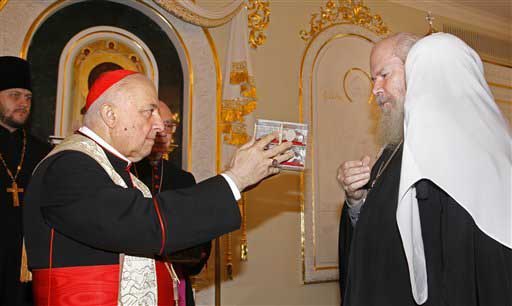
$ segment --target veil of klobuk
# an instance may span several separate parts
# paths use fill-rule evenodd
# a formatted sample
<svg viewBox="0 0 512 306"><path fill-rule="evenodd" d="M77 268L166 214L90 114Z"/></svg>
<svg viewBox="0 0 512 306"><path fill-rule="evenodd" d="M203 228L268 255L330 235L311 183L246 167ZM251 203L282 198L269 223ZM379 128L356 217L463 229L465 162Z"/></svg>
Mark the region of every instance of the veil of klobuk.
<svg viewBox="0 0 512 306"><path fill-rule="evenodd" d="M512 144L509 126L495 102L484 76L483 64L475 51L457 37L444 33L437 33L419 40L409 52L406 62L406 76L407 92L405 102L404 143L397 213L397 221L409 268L413 297L418 304L424 303L428 296L426 264L415 187L415 183L423 179L432 181L449 195L469 213L480 230L490 237L507 247L512 249L512 203L511 198L512 158Z"/></svg>

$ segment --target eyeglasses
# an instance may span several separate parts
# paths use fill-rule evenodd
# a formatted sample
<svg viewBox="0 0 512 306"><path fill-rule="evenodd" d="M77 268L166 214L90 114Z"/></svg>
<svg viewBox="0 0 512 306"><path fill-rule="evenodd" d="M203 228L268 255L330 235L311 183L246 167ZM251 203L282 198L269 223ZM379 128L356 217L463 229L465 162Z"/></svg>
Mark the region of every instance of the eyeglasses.
<svg viewBox="0 0 512 306"><path fill-rule="evenodd" d="M173 133L175 132L178 124L178 122L171 120L167 120L163 122L164 126L165 129L168 130Z"/></svg>

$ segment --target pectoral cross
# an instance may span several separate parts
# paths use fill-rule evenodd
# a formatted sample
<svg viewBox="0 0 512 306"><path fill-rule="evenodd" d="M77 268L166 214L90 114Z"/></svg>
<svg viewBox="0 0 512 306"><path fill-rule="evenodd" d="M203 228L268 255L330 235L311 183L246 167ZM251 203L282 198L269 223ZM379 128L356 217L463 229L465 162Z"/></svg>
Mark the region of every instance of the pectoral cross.
<svg viewBox="0 0 512 306"><path fill-rule="evenodd" d="M437 32L438 31L434 28L433 23L435 19L435 17L433 17L431 12L429 10L427 17L425 18L427 22L429 25L429 29L427 35L429 35Z"/></svg>
<svg viewBox="0 0 512 306"><path fill-rule="evenodd" d="M24 189L22 188L18 188L18 186L16 182L13 182L11 188L7 188L6 190L8 193L12 193L13 201L13 207L19 207L20 203L19 202L19 193L24 191Z"/></svg>

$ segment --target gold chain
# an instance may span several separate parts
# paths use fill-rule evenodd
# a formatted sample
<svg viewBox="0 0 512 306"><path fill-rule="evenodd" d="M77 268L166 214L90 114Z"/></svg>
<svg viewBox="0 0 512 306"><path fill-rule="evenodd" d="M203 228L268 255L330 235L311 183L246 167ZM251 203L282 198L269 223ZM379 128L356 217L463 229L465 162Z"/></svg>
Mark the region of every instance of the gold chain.
<svg viewBox="0 0 512 306"><path fill-rule="evenodd" d="M384 164L381 164L374 179L373 180L368 191L370 191L374 186L379 177L383 174L384 171L387 167L395 155L398 151L403 142L403 138L398 145L396 147L390 156L386 161Z"/></svg>
<svg viewBox="0 0 512 306"><path fill-rule="evenodd" d="M0 159L7 172L13 183L15 183L18 176L22 168L22 167L24 160L26 148L27 139L25 130L23 129L22 128L23 136L23 144L20 162L19 163L16 169L16 172L14 176L5 161L1 153L0 151Z"/></svg>

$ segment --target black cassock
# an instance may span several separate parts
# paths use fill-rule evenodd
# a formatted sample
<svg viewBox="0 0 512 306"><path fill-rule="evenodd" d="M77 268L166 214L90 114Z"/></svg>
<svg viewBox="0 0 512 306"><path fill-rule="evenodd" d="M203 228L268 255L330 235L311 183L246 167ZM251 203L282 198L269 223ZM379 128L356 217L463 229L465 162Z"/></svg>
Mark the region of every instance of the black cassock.
<svg viewBox="0 0 512 306"><path fill-rule="evenodd" d="M424 306L512 306L512 251L489 237L477 228L471 216L447 194L430 181L424 179L416 184L416 188L426 260L428 280L428 298ZM340 225L339 248L340 286L343 306L412 306L417 305L413 300L407 263L396 219L402 150L400 149L369 193L360 213L357 224L354 228L349 219L346 204L343 209ZM391 156L391 149L387 148L373 168L370 181L372 182L380 165ZM481 203L490 209L493 203Z"/></svg>
<svg viewBox="0 0 512 306"><path fill-rule="evenodd" d="M29 264L32 269L47 268L49 263L50 228L56 229L53 244L53 267L72 267L119 264L119 252L131 255L152 257L161 254L162 243L165 255L209 241L216 237L239 228L241 220L239 210L232 192L226 180L219 175L204 181L190 188L163 192L154 197L159 205L165 236L164 241L158 216L152 199L144 198L142 192L133 188L126 189L116 185L96 161L87 155L77 151L63 151L46 159L35 172L27 193L24 214L24 225ZM128 186L132 186L126 162L105 151L110 162Z"/></svg>
<svg viewBox="0 0 512 306"><path fill-rule="evenodd" d="M161 191L181 189L190 187L196 184L195 178L192 174L177 167L170 161L161 159L152 165L147 158L136 164L134 168L136 176L140 179L150 188L153 195ZM194 306L195 304L192 287L189 277L200 273L207 261L211 251L211 241L169 255L168 259L172 262L174 267L179 275L185 279L186 289L186 306Z"/></svg>
<svg viewBox="0 0 512 306"><path fill-rule="evenodd" d="M30 283L22 283L19 281L20 277L20 272L22 241L22 209L24 192L19 193L20 206L14 207L13 198L13 194L7 192L7 188L11 188L12 180L8 174L4 166L0 164L0 305L32 305L32 297ZM31 136L27 132L27 142L25 155L21 170L16 180L18 187L26 190L29 181L33 170L37 163L48 153L50 146ZM0 125L0 152L13 175L15 175L16 169L20 162L23 144L23 133L21 128L12 133Z"/></svg>

